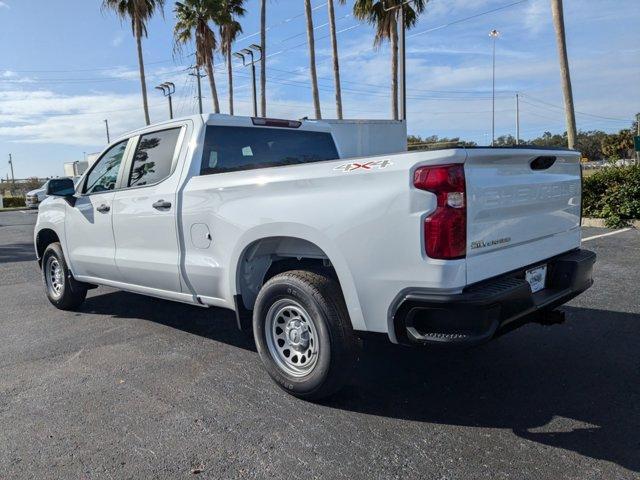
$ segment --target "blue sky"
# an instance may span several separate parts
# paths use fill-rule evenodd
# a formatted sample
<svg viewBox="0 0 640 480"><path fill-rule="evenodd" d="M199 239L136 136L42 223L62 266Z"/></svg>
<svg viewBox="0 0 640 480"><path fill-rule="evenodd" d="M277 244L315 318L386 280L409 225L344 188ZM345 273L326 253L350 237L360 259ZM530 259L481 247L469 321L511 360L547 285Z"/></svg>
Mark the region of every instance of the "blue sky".
<svg viewBox="0 0 640 480"><path fill-rule="evenodd" d="M112 137L143 125L135 45L129 23L121 23L113 13L100 11L100 0L0 0L0 175L6 177L8 153L13 154L16 177L62 175L62 164L105 147L104 118L109 119ZM496 27L502 34L497 43L497 135L515 133L515 92L521 92L521 137L532 138L547 130L558 132L565 130L555 41L548 0L526 0L499 10L517 0L432 0L417 26L407 34L408 132L423 135L457 136L487 144L491 128L491 42L487 32ZM640 108L640 47L637 40L640 11L637 0L564 0L569 53L579 129L614 131L628 127ZM268 5L268 115L295 119L313 113L309 83L303 0L271 0ZM389 89L390 60L388 48L372 49L372 29L354 19L348 6L337 6L344 112L347 118L388 118L390 110ZM144 41L152 122L167 119L167 101L152 87L168 79L176 84L175 108L178 115L196 113L194 78L185 74L191 57L174 57L172 44L173 2L167 0L164 18L158 16L149 23L149 38ZM334 117L335 111L326 2L313 0L316 44L323 116ZM248 70L235 66L236 115L252 113ZM248 14L242 21L244 33L237 45L240 49L258 40L259 0L246 0ZM223 59L218 58L216 75L223 112L227 109L227 89ZM203 80L205 111L213 110L207 80Z"/></svg>

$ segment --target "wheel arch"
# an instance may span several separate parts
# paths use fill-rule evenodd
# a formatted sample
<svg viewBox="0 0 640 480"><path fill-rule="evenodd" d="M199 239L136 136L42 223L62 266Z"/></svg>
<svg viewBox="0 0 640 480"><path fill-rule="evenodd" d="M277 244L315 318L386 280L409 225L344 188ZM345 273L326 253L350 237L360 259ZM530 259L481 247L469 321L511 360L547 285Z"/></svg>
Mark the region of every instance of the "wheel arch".
<svg viewBox="0 0 640 480"><path fill-rule="evenodd" d="M242 321L241 317L250 315L259 290L268 279L284 271L300 269L319 270L335 278L339 285L348 309L353 329L364 330L364 324L355 286L346 262L335 248L319 235L313 235L314 232L293 232L288 228L280 228L268 234L255 235L250 240L243 242L232 262L230 285L231 285L240 328L247 323Z"/></svg>
<svg viewBox="0 0 640 480"><path fill-rule="evenodd" d="M35 240L36 253L38 262L41 266L42 258L43 254L47 247L52 243L61 242L60 238L56 231L51 228L42 228L36 233Z"/></svg>

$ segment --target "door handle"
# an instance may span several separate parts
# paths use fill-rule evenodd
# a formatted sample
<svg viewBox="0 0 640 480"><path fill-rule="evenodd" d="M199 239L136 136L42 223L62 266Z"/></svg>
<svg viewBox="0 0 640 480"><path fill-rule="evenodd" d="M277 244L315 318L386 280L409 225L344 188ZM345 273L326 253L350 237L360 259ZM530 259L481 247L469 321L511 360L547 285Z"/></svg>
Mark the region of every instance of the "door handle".
<svg viewBox="0 0 640 480"><path fill-rule="evenodd" d="M165 201L161 199L157 201L152 204L153 208L160 210L168 209L172 206L171 202Z"/></svg>
<svg viewBox="0 0 640 480"><path fill-rule="evenodd" d="M110 207L104 203L96 208L96 210L102 213L105 213L110 211Z"/></svg>

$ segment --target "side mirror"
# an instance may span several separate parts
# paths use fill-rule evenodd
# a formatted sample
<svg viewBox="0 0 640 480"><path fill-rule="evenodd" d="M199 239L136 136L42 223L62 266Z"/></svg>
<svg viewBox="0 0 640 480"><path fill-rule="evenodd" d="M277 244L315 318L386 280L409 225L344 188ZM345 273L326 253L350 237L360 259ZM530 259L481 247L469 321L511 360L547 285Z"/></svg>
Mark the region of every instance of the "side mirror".
<svg viewBox="0 0 640 480"><path fill-rule="evenodd" d="M49 180L46 190L46 194L49 196L55 196L66 197L73 196L75 192L75 186L73 180L69 178L61 178L59 179L53 179Z"/></svg>
<svg viewBox="0 0 640 480"><path fill-rule="evenodd" d="M62 178L58 179L52 179L48 181L46 191L46 196L52 196L63 197L71 207L75 206L76 198L74 195L75 193L75 185L72 179L68 178Z"/></svg>

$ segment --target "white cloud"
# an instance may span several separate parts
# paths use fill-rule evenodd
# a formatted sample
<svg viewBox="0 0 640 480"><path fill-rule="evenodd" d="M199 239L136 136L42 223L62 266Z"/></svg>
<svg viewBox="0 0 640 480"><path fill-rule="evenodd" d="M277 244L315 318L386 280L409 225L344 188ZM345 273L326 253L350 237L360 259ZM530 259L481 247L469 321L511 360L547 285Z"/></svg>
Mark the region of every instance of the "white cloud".
<svg viewBox="0 0 640 480"><path fill-rule="evenodd" d="M117 32L111 42L112 47L117 47L121 45L123 42L125 37L123 32Z"/></svg>
<svg viewBox="0 0 640 480"><path fill-rule="evenodd" d="M0 8L5 8L9 9L10 7L7 3L1 0L0 1Z"/></svg>
<svg viewBox="0 0 640 480"><path fill-rule="evenodd" d="M522 20L524 25L531 34L538 34L550 24L551 13L548 0L531 0L526 7Z"/></svg>

